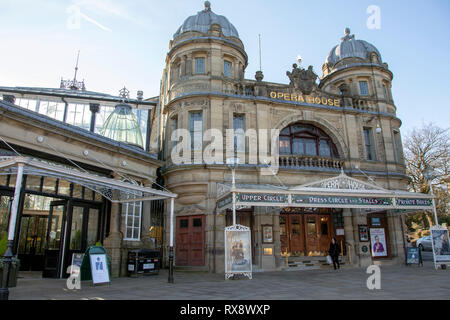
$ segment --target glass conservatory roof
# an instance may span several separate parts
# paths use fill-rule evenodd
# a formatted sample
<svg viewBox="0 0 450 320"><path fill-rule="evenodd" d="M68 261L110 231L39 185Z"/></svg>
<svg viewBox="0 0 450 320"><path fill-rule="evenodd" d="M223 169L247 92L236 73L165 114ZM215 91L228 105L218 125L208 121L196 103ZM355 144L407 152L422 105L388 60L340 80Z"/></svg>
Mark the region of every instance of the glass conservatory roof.
<svg viewBox="0 0 450 320"><path fill-rule="evenodd" d="M120 142L123 142L143 148L143 140L141 131L137 120L131 109L130 105L123 103L116 105L114 112L107 118L101 131L101 134L106 137Z"/></svg>

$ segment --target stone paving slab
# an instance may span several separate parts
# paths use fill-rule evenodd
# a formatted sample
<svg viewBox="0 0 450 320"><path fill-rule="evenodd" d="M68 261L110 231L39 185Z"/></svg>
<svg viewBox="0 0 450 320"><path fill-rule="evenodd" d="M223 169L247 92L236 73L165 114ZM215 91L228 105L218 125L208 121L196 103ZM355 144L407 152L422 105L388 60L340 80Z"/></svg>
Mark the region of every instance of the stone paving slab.
<svg viewBox="0 0 450 320"><path fill-rule="evenodd" d="M119 278L113 279L110 285L94 286L89 282L82 282L82 290L71 290L67 289L65 280L57 279L34 279L24 278L18 279L18 287L10 289L10 300L17 300L149 300L306 300L331 299L336 300L345 299L362 300L385 299L414 299L450 300L450 270L435 270L431 264L427 264L423 267L409 266L381 266L381 290L369 290L366 286L366 282L369 275L364 268L348 268L335 271L326 269L301 271L279 272L267 272L255 273L252 280L225 280L222 274L175 272L175 283L170 285L167 281L167 270L161 270L159 275L154 275L137 278Z"/></svg>

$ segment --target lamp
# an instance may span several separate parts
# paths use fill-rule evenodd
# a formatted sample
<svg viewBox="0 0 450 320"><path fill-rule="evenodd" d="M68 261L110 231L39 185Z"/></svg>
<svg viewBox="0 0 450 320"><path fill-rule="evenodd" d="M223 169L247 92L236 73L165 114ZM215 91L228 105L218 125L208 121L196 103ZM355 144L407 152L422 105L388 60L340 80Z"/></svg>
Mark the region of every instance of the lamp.
<svg viewBox="0 0 450 320"><path fill-rule="evenodd" d="M234 192L235 184L235 169L239 163L239 158L227 158L226 161L227 164L230 169L231 169L232 173L232 189ZM236 203L235 194L236 193L232 192L233 213L233 225L236 225Z"/></svg>

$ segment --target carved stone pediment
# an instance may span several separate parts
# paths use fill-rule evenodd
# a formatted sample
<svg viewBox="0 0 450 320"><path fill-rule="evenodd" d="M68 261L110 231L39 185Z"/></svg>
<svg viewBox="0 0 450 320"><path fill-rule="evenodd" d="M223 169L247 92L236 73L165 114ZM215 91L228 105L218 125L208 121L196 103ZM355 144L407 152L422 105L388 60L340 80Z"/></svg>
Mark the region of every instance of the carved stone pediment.
<svg viewBox="0 0 450 320"><path fill-rule="evenodd" d="M312 66L309 66L307 70L297 66L297 64L293 64L292 72L287 71L286 73L290 80L290 86L296 89L301 91L304 95L309 95L317 89L316 80L318 76L314 72Z"/></svg>
<svg viewBox="0 0 450 320"><path fill-rule="evenodd" d="M204 214L206 210L207 209L203 206L197 205L198 204L194 204L190 205L187 205L183 206L174 212L178 215L197 214Z"/></svg>

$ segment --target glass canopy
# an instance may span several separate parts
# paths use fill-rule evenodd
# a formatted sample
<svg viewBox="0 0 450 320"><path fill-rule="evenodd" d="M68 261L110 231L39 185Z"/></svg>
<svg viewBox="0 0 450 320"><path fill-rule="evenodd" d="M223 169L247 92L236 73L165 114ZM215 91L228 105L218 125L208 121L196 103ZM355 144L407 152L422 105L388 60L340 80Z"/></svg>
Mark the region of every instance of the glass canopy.
<svg viewBox="0 0 450 320"><path fill-rule="evenodd" d="M114 112L110 114L105 123L101 131L101 134L106 137L120 142L123 142L141 147L143 149L143 141L141 131L137 119L133 113L130 105L123 103L116 105Z"/></svg>

